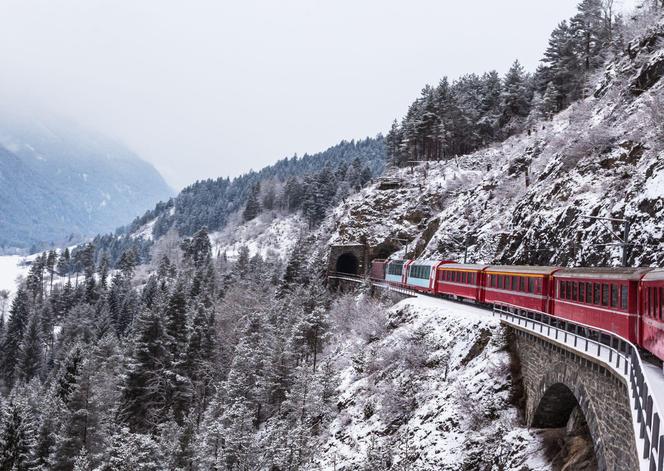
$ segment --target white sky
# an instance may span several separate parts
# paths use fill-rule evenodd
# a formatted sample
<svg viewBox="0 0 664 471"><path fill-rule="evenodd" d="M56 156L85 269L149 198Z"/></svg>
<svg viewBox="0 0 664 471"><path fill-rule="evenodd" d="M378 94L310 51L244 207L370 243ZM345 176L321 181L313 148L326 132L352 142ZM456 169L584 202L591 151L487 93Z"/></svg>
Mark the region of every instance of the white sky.
<svg viewBox="0 0 664 471"><path fill-rule="evenodd" d="M465 73L496 69L503 74L516 57L530 70L534 70L555 24L573 14L578 0L277 0L219 1L215 0L0 0L0 86L3 102L47 109L121 140L160 170L167 180L177 189L198 179L237 175L291 155L323 150L338 141L386 132L395 117L400 117L426 83L436 84L445 74L453 78Z"/></svg>

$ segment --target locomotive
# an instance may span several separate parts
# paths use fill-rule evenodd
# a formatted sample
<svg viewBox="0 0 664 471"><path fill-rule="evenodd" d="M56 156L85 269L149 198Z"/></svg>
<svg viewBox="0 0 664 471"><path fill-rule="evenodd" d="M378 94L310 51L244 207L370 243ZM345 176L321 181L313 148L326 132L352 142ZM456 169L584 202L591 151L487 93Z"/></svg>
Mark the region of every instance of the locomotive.
<svg viewBox="0 0 664 471"><path fill-rule="evenodd" d="M446 260L373 260L369 278L430 295L443 296L489 305L510 305L532 311L544 313L574 322L592 326L615 333L664 360L664 269L656 268L566 268L547 266L512 266L469 264L461 264Z"/></svg>

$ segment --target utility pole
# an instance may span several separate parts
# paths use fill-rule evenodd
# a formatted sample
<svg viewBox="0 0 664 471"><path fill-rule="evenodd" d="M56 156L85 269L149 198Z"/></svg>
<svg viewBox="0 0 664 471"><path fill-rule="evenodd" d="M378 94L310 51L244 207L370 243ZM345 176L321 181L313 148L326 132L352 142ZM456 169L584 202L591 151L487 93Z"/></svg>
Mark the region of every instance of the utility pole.
<svg viewBox="0 0 664 471"><path fill-rule="evenodd" d="M631 225L631 221L627 218L623 219L602 217L583 215L582 217L589 219L597 220L601 221L606 228L612 233L614 237L621 242L617 245L622 245L622 263L623 267L629 267L629 238ZM605 224L604 221L615 222L624 224L623 236L622 238L612 230L612 228Z"/></svg>

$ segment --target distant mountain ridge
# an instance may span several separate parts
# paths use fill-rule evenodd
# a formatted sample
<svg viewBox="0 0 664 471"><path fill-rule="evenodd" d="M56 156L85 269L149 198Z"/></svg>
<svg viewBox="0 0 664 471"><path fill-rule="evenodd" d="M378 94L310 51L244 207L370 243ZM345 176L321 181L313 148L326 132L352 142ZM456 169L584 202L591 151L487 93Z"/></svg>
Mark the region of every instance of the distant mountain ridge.
<svg viewBox="0 0 664 471"><path fill-rule="evenodd" d="M157 202L170 197L174 193L153 166L142 160L123 145L64 122L0 116L0 251L38 247L51 243L61 243L73 238L78 238L110 230L143 212Z"/></svg>

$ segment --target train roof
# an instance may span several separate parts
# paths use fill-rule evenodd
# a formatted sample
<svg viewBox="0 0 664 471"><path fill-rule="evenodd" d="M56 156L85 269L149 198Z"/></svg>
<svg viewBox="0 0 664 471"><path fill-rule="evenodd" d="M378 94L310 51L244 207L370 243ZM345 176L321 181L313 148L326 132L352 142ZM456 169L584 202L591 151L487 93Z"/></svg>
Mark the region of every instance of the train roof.
<svg viewBox="0 0 664 471"><path fill-rule="evenodd" d="M517 275L520 274L537 274L548 275L560 269L560 267L547 266L511 265L489 265L486 270L487 273L501 273Z"/></svg>
<svg viewBox="0 0 664 471"><path fill-rule="evenodd" d="M441 263L441 261L435 260L412 260L411 266L415 265L424 266L432 266Z"/></svg>
<svg viewBox="0 0 664 471"><path fill-rule="evenodd" d="M647 273L653 269L649 268L615 267L595 267L591 268L585 267L579 268L565 268L558 271L554 274L554 277L575 278L579 279L584 278L602 279L623 280L639 280Z"/></svg>
<svg viewBox="0 0 664 471"><path fill-rule="evenodd" d="M480 271L489 266L488 265L478 264L468 264L452 263L448 263L440 266L438 270L452 269L455 270L476 270Z"/></svg>
<svg viewBox="0 0 664 471"><path fill-rule="evenodd" d="M664 268L655 268L650 271L643 276L643 281L655 281L664 280Z"/></svg>

